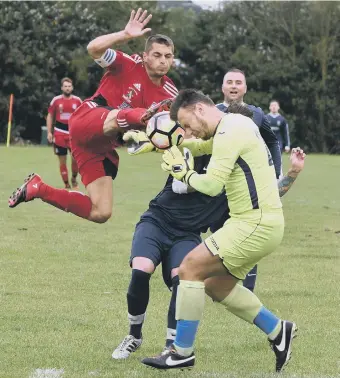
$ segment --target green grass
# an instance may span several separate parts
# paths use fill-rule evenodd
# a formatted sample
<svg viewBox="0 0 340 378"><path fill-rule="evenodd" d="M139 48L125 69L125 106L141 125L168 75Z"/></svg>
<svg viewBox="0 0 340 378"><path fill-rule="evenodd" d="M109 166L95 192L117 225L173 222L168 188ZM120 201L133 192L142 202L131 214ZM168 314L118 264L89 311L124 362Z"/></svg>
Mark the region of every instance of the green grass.
<svg viewBox="0 0 340 378"><path fill-rule="evenodd" d="M169 292L164 286L160 275L156 273L152 279L151 299L144 331L145 343L128 361L118 362L111 360L112 350L127 333L126 292L130 276L128 262L131 240L135 224L150 200L162 187L165 177L159 166L160 156L156 154L134 158L121 151L121 163L119 175L114 184L115 207L112 219L104 225L97 225L62 212L38 200L12 209L7 208L7 198L29 172L36 171L50 184L60 186L60 179L55 158L50 148L6 148L0 147L0 374L1 378L33 377L34 369L63 369L63 378L106 377L234 377L273 377L274 360L265 338L258 330L227 313L222 307L207 300L204 318L200 328L196 346L198 364L192 371L162 373L147 369L139 363L141 357L157 354L163 348ZM291 191L283 200L286 220L285 240L277 251L260 263L257 293L263 302L280 316L296 321L299 327L299 336L294 345L293 358L283 377L334 377L340 375L340 296L339 292L340 272L340 220L339 179L340 157L314 155L308 157L305 170Z"/></svg>

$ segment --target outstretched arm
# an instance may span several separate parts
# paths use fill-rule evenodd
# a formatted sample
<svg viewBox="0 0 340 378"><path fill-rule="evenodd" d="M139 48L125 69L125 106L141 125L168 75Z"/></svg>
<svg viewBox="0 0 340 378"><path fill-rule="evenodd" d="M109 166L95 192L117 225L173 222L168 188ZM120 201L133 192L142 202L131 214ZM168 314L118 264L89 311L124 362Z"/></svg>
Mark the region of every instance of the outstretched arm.
<svg viewBox="0 0 340 378"><path fill-rule="evenodd" d="M183 155L179 148L175 146L164 152L163 157L162 169L168 172L176 179L182 181L197 191L210 196L216 196L222 192L227 181L235 165L237 159L247 141L239 138L239 134L238 127L233 127L222 132L217 133L214 138L208 141L204 141L197 139L201 144L210 142L209 147L208 153L212 154L209 164L207 168L206 174L200 174L194 170L194 161L191 152L193 146L185 146L189 148L183 148Z"/></svg>
<svg viewBox="0 0 340 378"><path fill-rule="evenodd" d="M144 27L151 21L152 15L147 15L147 11L140 8L137 11L133 10L131 12L130 18L127 24L124 29L118 32L113 33L104 35L98 37L93 40L88 44L87 49L90 55L95 59L101 58L107 49L112 48L114 45L125 42L131 39L143 36L152 29Z"/></svg>
<svg viewBox="0 0 340 378"><path fill-rule="evenodd" d="M191 139L184 139L183 142L177 147L182 151L182 153L184 148L188 148L190 151L193 157L197 157L205 155L209 155L212 153L213 139L205 140L193 138L189 138Z"/></svg>
<svg viewBox="0 0 340 378"><path fill-rule="evenodd" d="M144 131L131 130L124 133L123 140L128 144L128 151L129 155L139 155L144 153L148 153L154 151L163 153L165 151L156 148L151 142ZM211 154L213 141L212 139L205 141L201 139L192 138L190 139L184 139L182 143L177 147L183 152L183 148L188 148L191 152L194 157L202 156L204 155Z"/></svg>
<svg viewBox="0 0 340 378"><path fill-rule="evenodd" d="M215 196L222 192L224 185L219 176L215 177L214 173L214 169L210 170L208 165L207 174L198 174L194 169L194 159L189 149L185 148L183 150L183 155L176 145L163 152L163 157L162 169L172 175L175 179L180 181L195 190L210 196ZM177 192L179 191L173 190Z"/></svg>
<svg viewBox="0 0 340 378"><path fill-rule="evenodd" d="M288 171L283 177L278 180L278 186L280 198L281 197L286 194L290 189L299 174L304 168L305 154L301 148L297 147L298 148L293 148L290 157L291 166Z"/></svg>

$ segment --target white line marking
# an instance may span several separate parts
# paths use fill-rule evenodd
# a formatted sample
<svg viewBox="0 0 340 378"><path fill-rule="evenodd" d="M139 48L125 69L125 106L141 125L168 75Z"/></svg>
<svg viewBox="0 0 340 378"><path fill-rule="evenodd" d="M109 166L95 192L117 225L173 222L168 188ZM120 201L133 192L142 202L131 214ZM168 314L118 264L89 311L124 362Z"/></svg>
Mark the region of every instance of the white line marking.
<svg viewBox="0 0 340 378"><path fill-rule="evenodd" d="M64 373L64 369L60 369L52 368L42 369L38 368L31 374L29 378L60 378L62 377Z"/></svg>

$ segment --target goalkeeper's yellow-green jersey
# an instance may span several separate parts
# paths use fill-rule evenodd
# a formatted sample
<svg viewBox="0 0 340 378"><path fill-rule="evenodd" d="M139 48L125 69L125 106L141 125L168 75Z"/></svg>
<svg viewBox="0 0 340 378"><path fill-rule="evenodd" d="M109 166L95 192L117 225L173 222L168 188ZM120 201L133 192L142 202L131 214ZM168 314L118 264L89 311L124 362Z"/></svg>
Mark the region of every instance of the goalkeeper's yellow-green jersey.
<svg viewBox="0 0 340 378"><path fill-rule="evenodd" d="M195 156L212 153L212 156L207 169L207 178L211 177L212 180L220 182L224 187L226 191L231 216L235 216L243 214L254 209L271 210L283 208L279 196L274 165L269 151L260 134L258 127L250 118L237 114L228 114L221 119L216 131L214 137L208 141L196 141L196 143L185 143Z"/></svg>

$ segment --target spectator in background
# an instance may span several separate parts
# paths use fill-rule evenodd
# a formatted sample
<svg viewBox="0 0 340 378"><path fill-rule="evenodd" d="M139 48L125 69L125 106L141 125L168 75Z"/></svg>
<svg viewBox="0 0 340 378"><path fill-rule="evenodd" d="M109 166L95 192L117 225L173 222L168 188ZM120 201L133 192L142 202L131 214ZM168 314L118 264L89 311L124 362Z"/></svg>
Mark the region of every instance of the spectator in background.
<svg viewBox="0 0 340 378"><path fill-rule="evenodd" d="M47 118L48 142L54 144L54 153L58 156L59 162L60 173L66 189L71 189L66 161L67 163L67 150L71 151L69 135L68 122L71 115L80 105L82 101L79 97L72 95L73 89L73 84L71 78L66 77L61 80L61 88L62 94L54 97L49 105ZM76 162L72 156L72 173L71 184L73 189L78 189L77 177L78 171Z"/></svg>
<svg viewBox="0 0 340 378"><path fill-rule="evenodd" d="M279 113L280 107L278 100L271 100L269 107L270 112L267 116L270 122L271 129L276 135L280 145L281 152L285 151L287 154L290 150L290 141L288 124L285 118Z"/></svg>

